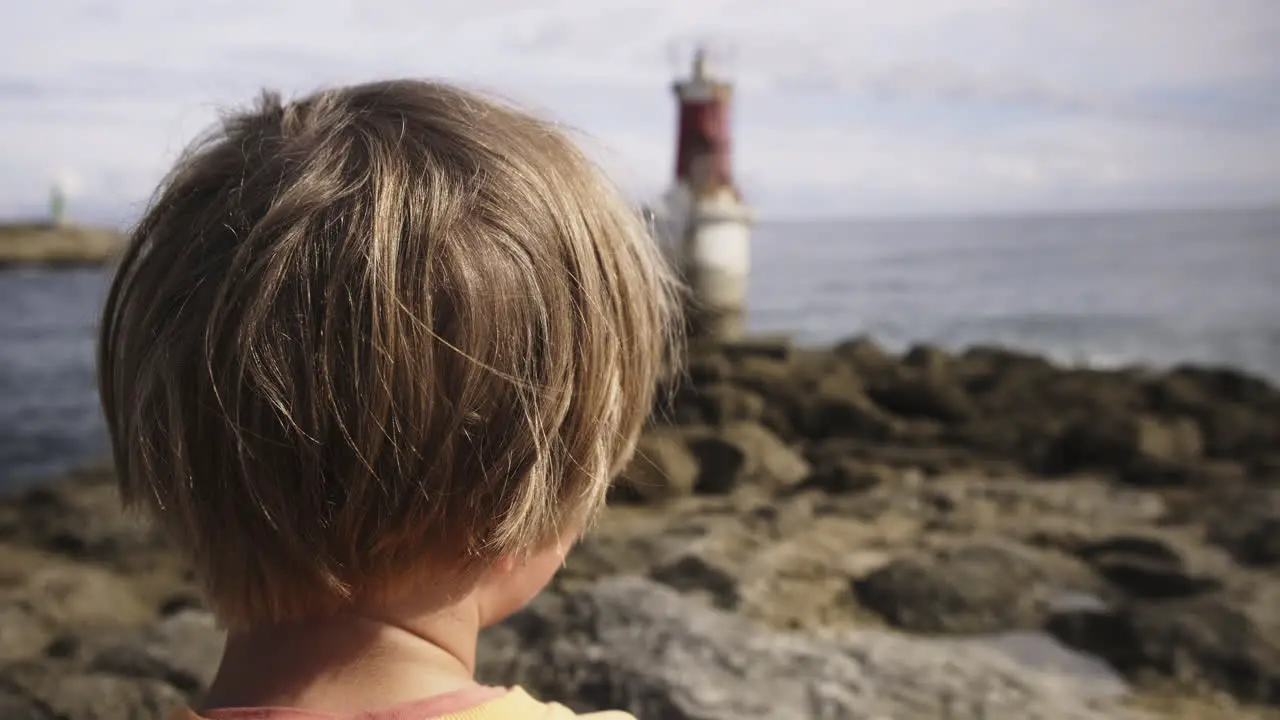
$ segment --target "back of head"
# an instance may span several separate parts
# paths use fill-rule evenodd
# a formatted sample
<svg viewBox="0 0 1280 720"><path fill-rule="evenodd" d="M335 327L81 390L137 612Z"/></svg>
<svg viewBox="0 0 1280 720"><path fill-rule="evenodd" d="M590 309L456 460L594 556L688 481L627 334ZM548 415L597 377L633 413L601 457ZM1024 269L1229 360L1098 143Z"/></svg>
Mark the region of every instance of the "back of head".
<svg viewBox="0 0 1280 720"><path fill-rule="evenodd" d="M672 347L672 282L640 220L602 176L556 127L501 104L440 83L393 81L325 91L290 104L268 94L254 110L229 117L178 164L134 233L107 300L100 342L100 390L125 500L149 508L189 554L217 610L231 624L273 622L334 611L361 594L414 571L426 557L472 563L529 550L600 508L609 480L629 456Z"/></svg>

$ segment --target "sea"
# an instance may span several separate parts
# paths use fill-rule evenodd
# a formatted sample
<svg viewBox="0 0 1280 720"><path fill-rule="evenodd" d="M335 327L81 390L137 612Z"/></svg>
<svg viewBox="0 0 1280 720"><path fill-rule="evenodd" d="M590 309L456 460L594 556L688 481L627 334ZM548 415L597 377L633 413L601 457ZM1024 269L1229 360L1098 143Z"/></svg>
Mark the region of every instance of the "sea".
<svg viewBox="0 0 1280 720"><path fill-rule="evenodd" d="M790 335L801 344L823 345L865 333L893 351L924 343L952 349L994 344L1048 355L1061 363L1093 366L1197 364L1237 368L1280 383L1280 209L1271 210L1117 213L1090 215L762 222L754 229L748 323L755 332ZM94 334L110 275L107 269L0 269L0 491L28 485L105 457L107 447L94 384Z"/></svg>

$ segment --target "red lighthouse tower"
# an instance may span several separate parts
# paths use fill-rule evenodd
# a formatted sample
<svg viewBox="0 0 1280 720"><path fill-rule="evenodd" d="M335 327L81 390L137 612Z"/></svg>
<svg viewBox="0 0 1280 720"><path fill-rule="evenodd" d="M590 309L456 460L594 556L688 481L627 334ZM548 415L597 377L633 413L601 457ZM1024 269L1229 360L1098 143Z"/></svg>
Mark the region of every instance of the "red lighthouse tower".
<svg viewBox="0 0 1280 720"><path fill-rule="evenodd" d="M729 340L743 333L749 268L751 215L733 182L730 113L733 85L712 76L704 49L695 53L690 75L672 84L678 103L678 117L675 180L662 209L666 217L669 237L675 244L670 248L691 290L693 303L691 322L693 332Z"/></svg>
<svg viewBox="0 0 1280 720"><path fill-rule="evenodd" d="M729 115L732 96L732 86L726 82L716 80L708 76L706 54L702 48L694 56L692 72L689 78L672 83L679 107L677 149L675 175L678 183L686 184L698 194L726 188L736 193L732 180L730 119Z"/></svg>

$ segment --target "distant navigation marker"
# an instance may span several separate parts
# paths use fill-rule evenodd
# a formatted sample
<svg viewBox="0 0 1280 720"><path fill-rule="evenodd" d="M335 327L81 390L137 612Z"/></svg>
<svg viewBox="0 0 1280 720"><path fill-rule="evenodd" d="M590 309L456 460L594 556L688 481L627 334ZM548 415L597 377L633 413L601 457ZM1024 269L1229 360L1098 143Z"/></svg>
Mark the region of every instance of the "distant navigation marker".
<svg viewBox="0 0 1280 720"><path fill-rule="evenodd" d="M50 219L53 225L64 225L66 218L67 195L60 183L54 183L51 189L50 196Z"/></svg>

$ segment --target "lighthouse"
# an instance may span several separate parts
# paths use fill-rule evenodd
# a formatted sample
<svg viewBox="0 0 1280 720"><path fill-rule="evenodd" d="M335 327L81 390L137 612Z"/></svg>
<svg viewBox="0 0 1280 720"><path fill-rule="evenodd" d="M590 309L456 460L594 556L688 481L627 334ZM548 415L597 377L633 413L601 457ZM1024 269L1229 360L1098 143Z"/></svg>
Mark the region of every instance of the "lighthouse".
<svg viewBox="0 0 1280 720"><path fill-rule="evenodd" d="M718 339L735 340L743 334L750 259L750 230L753 216L733 182L730 119L732 85L710 75L705 50L696 51L689 76L672 84L678 103L678 117L674 183L661 204L672 257L691 290L690 327L692 334Z"/></svg>

